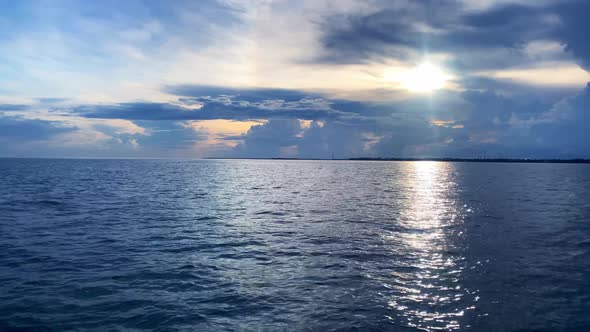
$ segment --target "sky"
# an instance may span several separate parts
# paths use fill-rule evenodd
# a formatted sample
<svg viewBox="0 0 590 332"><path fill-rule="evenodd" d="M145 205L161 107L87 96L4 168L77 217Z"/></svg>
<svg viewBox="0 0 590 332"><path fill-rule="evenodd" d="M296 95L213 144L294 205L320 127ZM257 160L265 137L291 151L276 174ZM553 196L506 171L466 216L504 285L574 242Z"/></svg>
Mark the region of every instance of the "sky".
<svg viewBox="0 0 590 332"><path fill-rule="evenodd" d="M230 157L297 157L301 158L408 157L590 158L590 19L590 1L582 0L455 0L360 0L199 0L112 0L95 1L55 0L0 0L0 157L183 158Z"/></svg>

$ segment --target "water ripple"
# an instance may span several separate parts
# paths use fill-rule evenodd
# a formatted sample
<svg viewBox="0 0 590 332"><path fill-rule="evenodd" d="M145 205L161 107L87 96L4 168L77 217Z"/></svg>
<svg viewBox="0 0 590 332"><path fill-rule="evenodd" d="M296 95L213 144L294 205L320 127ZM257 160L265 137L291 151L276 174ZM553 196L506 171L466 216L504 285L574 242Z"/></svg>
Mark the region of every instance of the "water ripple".
<svg viewBox="0 0 590 332"><path fill-rule="evenodd" d="M590 204L590 171L587 165L491 164L412 162L256 161L94 160L46 160L0 159L0 330L125 330L129 329L222 331L249 330L355 331L473 330L482 331L542 329L549 330L583 330L590 327Z"/></svg>

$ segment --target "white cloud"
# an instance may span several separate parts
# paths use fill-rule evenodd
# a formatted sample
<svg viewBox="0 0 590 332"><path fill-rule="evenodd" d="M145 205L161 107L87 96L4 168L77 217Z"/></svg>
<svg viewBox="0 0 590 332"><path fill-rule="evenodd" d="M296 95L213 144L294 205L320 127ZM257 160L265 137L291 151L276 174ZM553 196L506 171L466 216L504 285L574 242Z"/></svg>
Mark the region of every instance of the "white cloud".
<svg viewBox="0 0 590 332"><path fill-rule="evenodd" d="M590 81L590 74L578 65L573 63L563 62L545 62L533 67L517 68L512 68L501 70L476 72L476 74L489 77L496 79L514 81L531 85L542 86L567 87L576 87L583 86L586 82Z"/></svg>

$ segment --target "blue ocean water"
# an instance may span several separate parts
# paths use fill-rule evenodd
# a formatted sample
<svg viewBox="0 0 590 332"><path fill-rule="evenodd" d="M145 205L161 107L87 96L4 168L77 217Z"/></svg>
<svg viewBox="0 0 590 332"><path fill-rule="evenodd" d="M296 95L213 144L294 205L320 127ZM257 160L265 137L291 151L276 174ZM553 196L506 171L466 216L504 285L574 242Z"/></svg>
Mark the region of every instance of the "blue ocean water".
<svg viewBox="0 0 590 332"><path fill-rule="evenodd" d="M453 330L494 331L527 330L590 330L590 166L571 164L516 164L482 163L246 160L76 160L0 159L0 330L113 330L144 329L164 331L376 331Z"/></svg>

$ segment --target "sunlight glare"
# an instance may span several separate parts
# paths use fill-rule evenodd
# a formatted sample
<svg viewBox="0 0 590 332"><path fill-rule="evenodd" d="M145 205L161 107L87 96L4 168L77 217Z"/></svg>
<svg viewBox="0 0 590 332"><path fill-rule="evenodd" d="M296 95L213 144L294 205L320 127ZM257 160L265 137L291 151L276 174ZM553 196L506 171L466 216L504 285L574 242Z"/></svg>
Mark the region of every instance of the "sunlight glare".
<svg viewBox="0 0 590 332"><path fill-rule="evenodd" d="M401 79L401 82L406 89L415 92L428 92L443 88L446 82L449 80L450 76L444 72L441 68L429 63L423 63L406 72Z"/></svg>

